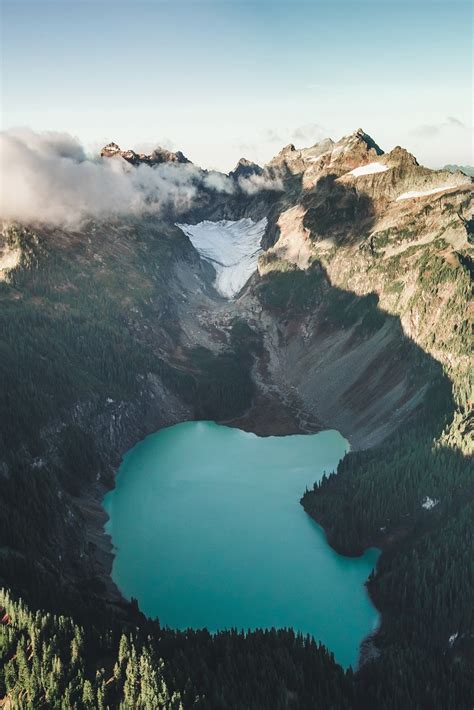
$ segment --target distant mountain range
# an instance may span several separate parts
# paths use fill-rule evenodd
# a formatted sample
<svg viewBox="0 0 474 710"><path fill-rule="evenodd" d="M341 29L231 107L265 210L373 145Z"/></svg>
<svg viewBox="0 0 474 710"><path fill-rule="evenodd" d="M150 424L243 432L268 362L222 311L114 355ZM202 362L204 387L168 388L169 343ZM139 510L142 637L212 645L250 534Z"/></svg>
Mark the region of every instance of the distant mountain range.
<svg viewBox="0 0 474 710"><path fill-rule="evenodd" d="M443 167L442 170L447 170L451 172L455 172L460 171L464 173L469 176L474 177L474 166L464 165L448 164Z"/></svg>

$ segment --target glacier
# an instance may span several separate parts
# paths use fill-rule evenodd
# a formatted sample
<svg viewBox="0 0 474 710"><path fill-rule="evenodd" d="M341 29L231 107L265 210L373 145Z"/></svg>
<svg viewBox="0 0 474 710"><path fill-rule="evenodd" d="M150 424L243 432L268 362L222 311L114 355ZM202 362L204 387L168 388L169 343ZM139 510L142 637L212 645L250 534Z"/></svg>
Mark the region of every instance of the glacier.
<svg viewBox="0 0 474 710"><path fill-rule="evenodd" d="M176 224L186 234L202 258L213 265L215 272L214 287L224 298L233 299L243 287L257 267L258 257L262 250L260 245L267 223L266 217L258 221L247 218L234 221L222 220L214 222L206 220L196 224Z"/></svg>

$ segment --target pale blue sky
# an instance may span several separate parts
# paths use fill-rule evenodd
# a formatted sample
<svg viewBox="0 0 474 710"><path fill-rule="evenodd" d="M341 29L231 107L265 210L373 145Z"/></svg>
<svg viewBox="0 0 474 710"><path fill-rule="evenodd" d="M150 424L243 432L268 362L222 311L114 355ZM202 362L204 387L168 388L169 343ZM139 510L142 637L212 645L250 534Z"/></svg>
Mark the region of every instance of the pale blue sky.
<svg viewBox="0 0 474 710"><path fill-rule="evenodd" d="M36 130L64 130L80 138L91 151L111 139L128 148L160 143L181 150L194 161L205 166L229 170L241 155L265 162L287 142L308 146L327 134L336 139L361 125L385 150L402 143L427 165L436 166L449 162L472 163L472 4L467 2L428 0L360 2L342 0L302 2L295 0L245 2L228 0L94 1L63 0L25 2L4 0L2 16L2 128L26 125Z"/></svg>

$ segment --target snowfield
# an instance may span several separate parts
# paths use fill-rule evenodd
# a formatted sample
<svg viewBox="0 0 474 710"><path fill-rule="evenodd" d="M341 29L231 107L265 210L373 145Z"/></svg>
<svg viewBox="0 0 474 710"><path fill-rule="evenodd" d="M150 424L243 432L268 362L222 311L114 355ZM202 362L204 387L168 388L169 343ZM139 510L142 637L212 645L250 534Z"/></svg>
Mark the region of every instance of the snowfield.
<svg viewBox="0 0 474 710"><path fill-rule="evenodd" d="M233 298L242 288L256 269L259 255L262 251L260 245L267 223L266 217L256 223L248 217L237 221L222 220L217 222L204 221L194 225L186 224L176 224L186 234L203 259L211 263L215 270L216 274L214 285L217 291L223 296L229 299Z"/></svg>
<svg viewBox="0 0 474 710"><path fill-rule="evenodd" d="M388 166L378 162L374 162L354 169L348 173L348 174L356 177L366 175L384 172L388 170Z"/></svg>
<svg viewBox="0 0 474 710"><path fill-rule="evenodd" d="M435 188L430 190L422 191L414 191L406 192L400 195L396 199L396 201L426 196L447 190L452 189L460 186L458 185L449 184L441 187Z"/></svg>

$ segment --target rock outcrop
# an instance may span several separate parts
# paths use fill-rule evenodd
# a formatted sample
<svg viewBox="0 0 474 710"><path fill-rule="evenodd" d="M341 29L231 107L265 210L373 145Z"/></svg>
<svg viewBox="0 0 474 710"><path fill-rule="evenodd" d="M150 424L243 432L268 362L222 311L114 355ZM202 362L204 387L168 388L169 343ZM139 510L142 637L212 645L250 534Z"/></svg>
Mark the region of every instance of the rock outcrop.
<svg viewBox="0 0 474 710"><path fill-rule="evenodd" d="M263 175L263 168L256 163L245 158L241 158L238 162L233 170L228 173L229 177L237 181L241 178L247 178L254 175Z"/></svg>
<svg viewBox="0 0 474 710"><path fill-rule="evenodd" d="M132 150L121 150L117 143L111 142L102 148L100 152L100 157L109 158L120 157L129 163L136 166L142 164L153 166L165 163L176 163L185 164L190 162L181 151L173 152L159 146L156 147L150 154L138 153Z"/></svg>

